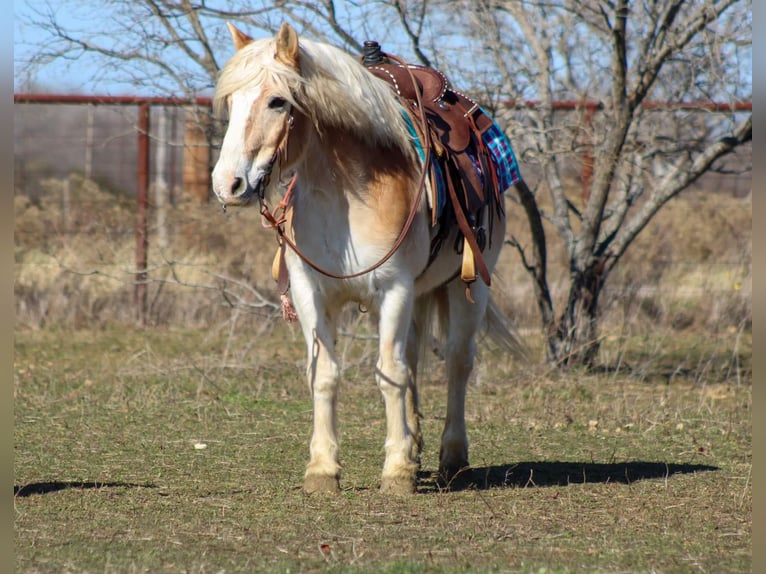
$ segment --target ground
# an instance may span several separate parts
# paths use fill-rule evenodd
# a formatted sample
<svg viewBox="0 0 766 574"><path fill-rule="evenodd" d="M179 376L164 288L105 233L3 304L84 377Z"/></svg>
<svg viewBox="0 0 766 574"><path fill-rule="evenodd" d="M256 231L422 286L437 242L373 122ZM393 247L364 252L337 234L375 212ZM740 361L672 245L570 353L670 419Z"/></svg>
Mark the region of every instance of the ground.
<svg viewBox="0 0 766 574"><path fill-rule="evenodd" d="M473 470L468 478L447 491L434 481L445 398L440 359L430 357L422 377L424 455L417 495L388 497L378 491L383 454L384 412L372 375L374 340L342 338L346 366L340 401L343 475L340 496L307 496L300 491L311 423L311 406L302 376L302 345L294 328L278 324L269 337L251 341L241 333L234 342L221 330L134 329L119 327L96 330L20 330L15 339L15 539L17 572L241 572L264 571L418 572L751 571L752 455L750 337L653 334L650 340L623 341L622 366L597 373L561 372L534 365L519 366L487 350L469 391L467 412Z"/></svg>

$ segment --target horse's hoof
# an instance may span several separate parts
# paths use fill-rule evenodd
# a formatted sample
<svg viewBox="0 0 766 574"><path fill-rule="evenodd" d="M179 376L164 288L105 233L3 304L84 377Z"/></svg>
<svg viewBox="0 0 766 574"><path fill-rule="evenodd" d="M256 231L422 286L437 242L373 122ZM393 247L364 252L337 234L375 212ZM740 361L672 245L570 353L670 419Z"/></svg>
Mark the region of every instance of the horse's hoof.
<svg viewBox="0 0 766 574"><path fill-rule="evenodd" d="M416 493L416 480L415 476L408 477L402 476L394 476L392 477L384 477L381 482L380 491L385 494L402 495L408 495Z"/></svg>
<svg viewBox="0 0 766 574"><path fill-rule="evenodd" d="M329 475L309 475L304 478L303 491L308 494L314 494L318 493L329 494L336 494L340 492L340 486L338 477Z"/></svg>

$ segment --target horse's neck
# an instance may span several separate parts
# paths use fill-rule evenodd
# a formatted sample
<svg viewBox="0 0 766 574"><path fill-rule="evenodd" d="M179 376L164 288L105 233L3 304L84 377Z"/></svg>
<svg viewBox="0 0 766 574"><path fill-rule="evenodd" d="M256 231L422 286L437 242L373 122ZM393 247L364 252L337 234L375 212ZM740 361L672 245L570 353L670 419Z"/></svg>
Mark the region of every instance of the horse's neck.
<svg viewBox="0 0 766 574"><path fill-rule="evenodd" d="M300 178L305 184L329 194L339 194L346 201L367 201L369 193L380 193L374 183L384 178L406 179L413 171L409 156L401 150L388 148L382 149L367 142L360 136L337 130L327 130L320 135L312 134L312 140L297 169Z"/></svg>
<svg viewBox="0 0 766 574"><path fill-rule="evenodd" d="M295 200L295 216L304 221L311 219L317 224L316 232L323 235L344 229L367 230L384 244L390 244L396 237L409 213L419 171L405 151L397 149L378 149L359 138L343 133L323 132L321 139L317 135L302 155L302 161L297 165L298 183Z"/></svg>

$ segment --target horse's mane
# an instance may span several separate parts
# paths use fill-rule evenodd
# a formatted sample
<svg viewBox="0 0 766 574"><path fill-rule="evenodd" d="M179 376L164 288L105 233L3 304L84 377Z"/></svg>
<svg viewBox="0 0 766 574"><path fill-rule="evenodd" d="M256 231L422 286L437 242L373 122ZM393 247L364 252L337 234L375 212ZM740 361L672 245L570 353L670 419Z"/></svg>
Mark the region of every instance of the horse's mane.
<svg viewBox="0 0 766 574"><path fill-rule="evenodd" d="M402 108L389 85L371 74L352 56L333 46L300 38L300 73L274 59L275 43L273 38L255 40L237 51L224 67L218 79L214 101L217 110L221 109L226 98L235 91L268 82L295 106L309 117L321 134L324 127L335 127L351 131L372 145L395 146L407 151L411 150L411 137L402 116Z"/></svg>

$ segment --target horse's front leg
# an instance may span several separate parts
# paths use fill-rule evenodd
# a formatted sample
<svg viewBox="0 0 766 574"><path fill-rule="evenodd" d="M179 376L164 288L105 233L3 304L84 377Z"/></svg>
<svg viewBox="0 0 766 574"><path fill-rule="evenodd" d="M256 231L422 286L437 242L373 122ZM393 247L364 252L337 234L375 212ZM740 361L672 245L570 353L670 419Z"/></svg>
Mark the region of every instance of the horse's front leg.
<svg viewBox="0 0 766 574"><path fill-rule="evenodd" d="M337 413L337 395L340 371L332 340L322 329L316 329L309 342L309 351L307 371L307 377L313 400L313 430L310 446L310 459L306 470L303 489L308 493L319 492L339 492L340 470Z"/></svg>
<svg viewBox="0 0 766 574"><path fill-rule="evenodd" d="M413 397L414 374L407 362L407 338L410 328L414 295L411 286L396 284L385 291L380 307L379 333L380 339L379 358L376 370L376 379L383 396L386 410L387 430L385 445L385 460L382 473L381 490L385 492L407 494L415 491L418 465L418 429L411 428L411 424L416 423L412 416L408 417L408 392L411 412L414 408Z"/></svg>
<svg viewBox="0 0 766 574"><path fill-rule="evenodd" d="M340 375L339 363L335 351L335 319L328 316L324 306L316 291L295 289L297 281L293 282L294 301L300 320L308 351L307 368L307 378L313 401L313 430L310 446L310 458L305 474L303 490L308 493L324 492L335 493L339 491L340 470L337 412L337 394Z"/></svg>

